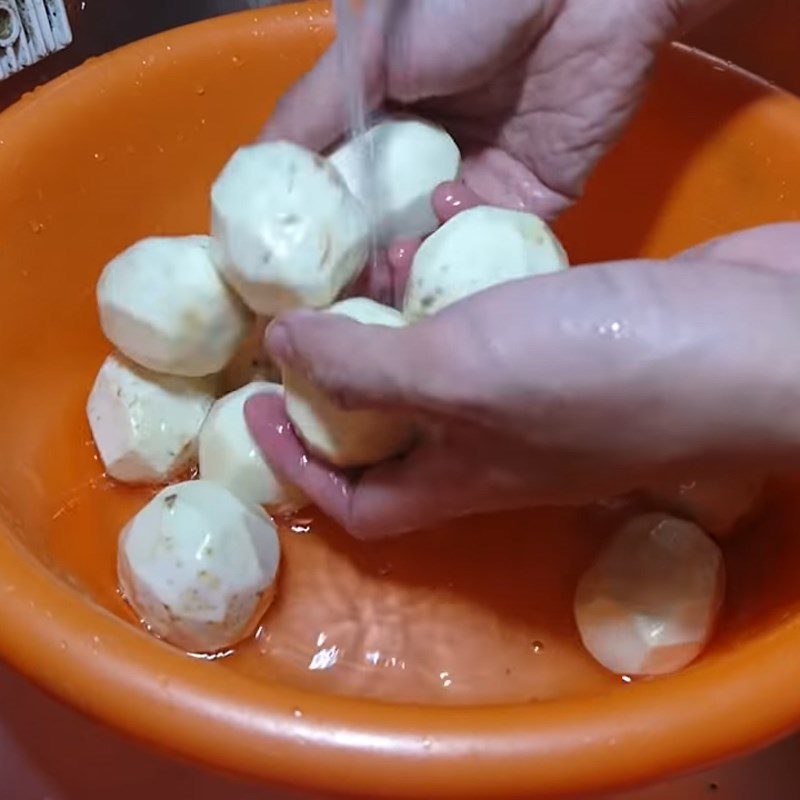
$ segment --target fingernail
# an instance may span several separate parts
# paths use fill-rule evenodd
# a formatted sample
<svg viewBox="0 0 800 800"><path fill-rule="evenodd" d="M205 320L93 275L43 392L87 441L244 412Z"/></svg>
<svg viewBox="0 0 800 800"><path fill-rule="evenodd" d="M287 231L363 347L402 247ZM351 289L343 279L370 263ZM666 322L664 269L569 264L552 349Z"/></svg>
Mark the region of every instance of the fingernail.
<svg viewBox="0 0 800 800"><path fill-rule="evenodd" d="M266 332L265 343L268 351L272 357L280 363L292 362L294 355L294 351L288 327L285 323L278 322L270 325Z"/></svg>

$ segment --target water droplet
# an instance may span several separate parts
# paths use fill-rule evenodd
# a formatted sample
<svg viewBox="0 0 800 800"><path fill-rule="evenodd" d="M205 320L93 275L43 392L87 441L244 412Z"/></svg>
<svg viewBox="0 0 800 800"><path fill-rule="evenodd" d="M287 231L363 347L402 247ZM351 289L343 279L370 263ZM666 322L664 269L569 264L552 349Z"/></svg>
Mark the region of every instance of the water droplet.
<svg viewBox="0 0 800 800"><path fill-rule="evenodd" d="M32 220L29 222L29 226L32 232L36 234L40 234L44 231L45 227L44 223L38 221Z"/></svg>
<svg viewBox="0 0 800 800"><path fill-rule="evenodd" d="M204 85L198 85L195 90L195 91L198 96L202 96L206 93L206 89Z"/></svg>
<svg viewBox="0 0 800 800"><path fill-rule="evenodd" d="M307 668L312 671L321 670L327 670L332 668L337 662L340 655L339 647L333 646L332 647L321 649L313 656Z"/></svg>
<svg viewBox="0 0 800 800"><path fill-rule="evenodd" d="M538 655L542 653L544 649L544 645L541 641L537 640L532 643L531 648L533 653Z"/></svg>
<svg viewBox="0 0 800 800"><path fill-rule="evenodd" d="M243 63L242 59L237 55L233 55L231 58L232 63L237 67L242 65Z"/></svg>
<svg viewBox="0 0 800 800"><path fill-rule="evenodd" d="M622 675L621 678L622 682L626 684L630 684L632 681L632 677L628 675Z"/></svg>
<svg viewBox="0 0 800 800"><path fill-rule="evenodd" d="M431 748L433 743L431 738L429 737L425 737L422 742L423 748L427 750Z"/></svg>
<svg viewBox="0 0 800 800"><path fill-rule="evenodd" d="M291 525L292 532L296 534L306 534L310 533L311 529L310 521L300 520Z"/></svg>
<svg viewBox="0 0 800 800"><path fill-rule="evenodd" d="M298 718L296 719L302 718L303 714L302 710L299 708L294 708L292 711L293 717Z"/></svg>
<svg viewBox="0 0 800 800"><path fill-rule="evenodd" d="M105 159L105 154L101 152L95 152L93 155L94 160L98 162L103 162Z"/></svg>
<svg viewBox="0 0 800 800"><path fill-rule="evenodd" d="M68 649L68 647L67 642L63 640L59 642L59 648L63 651L69 650Z"/></svg>

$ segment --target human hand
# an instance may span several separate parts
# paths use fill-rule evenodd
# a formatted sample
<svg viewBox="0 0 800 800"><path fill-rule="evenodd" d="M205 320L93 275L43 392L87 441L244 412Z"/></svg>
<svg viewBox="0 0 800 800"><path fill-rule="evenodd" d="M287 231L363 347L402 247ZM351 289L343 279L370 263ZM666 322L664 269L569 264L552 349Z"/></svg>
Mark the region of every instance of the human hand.
<svg viewBox="0 0 800 800"><path fill-rule="evenodd" d="M461 147L464 156L462 174L465 187L447 185L440 190L439 203L456 207L475 194L490 204L528 210L551 220L578 196L586 178L634 110L658 48L698 11L720 4L720 0L517 0L498 3L485 0L405 0L401 2L367 3L359 30L368 105L372 110L399 104L444 125ZM340 69L339 45L335 42L312 71L281 100L262 134L267 139L288 139L316 150L330 146L346 132L348 103Z"/></svg>
<svg viewBox="0 0 800 800"><path fill-rule="evenodd" d="M590 266L501 285L452 305L434 317L404 329L380 328L313 312L297 312L279 320L270 331L267 345L278 360L304 372L347 408L375 407L410 411L420 419L424 436L408 455L357 474L338 472L308 455L294 435L279 398L252 398L246 411L250 427L273 467L355 535L367 538L399 533L465 514L544 503L580 503L681 476L742 466L765 471L795 464L800 443L800 353L794 345L800 335L800 278L796 255L800 247L800 224L785 224L756 229L712 242L670 261L629 261Z"/></svg>

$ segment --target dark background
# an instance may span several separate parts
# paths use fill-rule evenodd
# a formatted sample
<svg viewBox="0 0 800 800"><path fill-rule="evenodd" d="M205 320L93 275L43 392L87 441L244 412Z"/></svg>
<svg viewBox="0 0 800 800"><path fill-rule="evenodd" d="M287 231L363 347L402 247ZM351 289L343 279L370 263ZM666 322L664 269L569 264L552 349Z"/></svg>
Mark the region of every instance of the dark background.
<svg viewBox="0 0 800 800"><path fill-rule="evenodd" d="M166 29L219 14L275 4L276 0L261 2L257 0L67 0L75 42L70 47L7 79L0 82L0 109L10 104L24 92L77 65L90 56L97 55L129 42ZM726 10L686 38L687 42L741 65L787 88L800 92L800 0L735 0Z"/></svg>

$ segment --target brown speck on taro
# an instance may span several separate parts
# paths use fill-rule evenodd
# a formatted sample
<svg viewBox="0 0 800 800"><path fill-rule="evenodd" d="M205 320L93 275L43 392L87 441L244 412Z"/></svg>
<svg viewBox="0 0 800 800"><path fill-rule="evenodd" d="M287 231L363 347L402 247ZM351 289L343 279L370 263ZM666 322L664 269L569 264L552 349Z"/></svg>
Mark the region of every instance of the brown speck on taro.
<svg viewBox="0 0 800 800"><path fill-rule="evenodd" d="M426 295L420 302L423 309L429 309L434 304L436 297L433 295Z"/></svg>
<svg viewBox="0 0 800 800"><path fill-rule="evenodd" d="M326 232L324 235L322 250L320 256L320 269L321 271L325 269L332 250L332 238L330 232Z"/></svg>
<svg viewBox="0 0 800 800"><path fill-rule="evenodd" d="M173 493L168 495L164 499L164 503L167 508L171 510L174 506L177 500L177 493Z"/></svg>

